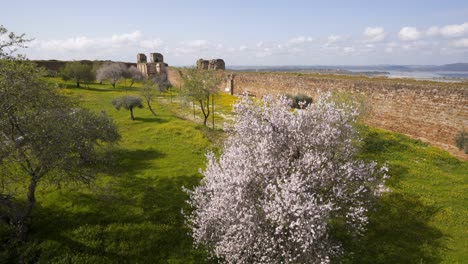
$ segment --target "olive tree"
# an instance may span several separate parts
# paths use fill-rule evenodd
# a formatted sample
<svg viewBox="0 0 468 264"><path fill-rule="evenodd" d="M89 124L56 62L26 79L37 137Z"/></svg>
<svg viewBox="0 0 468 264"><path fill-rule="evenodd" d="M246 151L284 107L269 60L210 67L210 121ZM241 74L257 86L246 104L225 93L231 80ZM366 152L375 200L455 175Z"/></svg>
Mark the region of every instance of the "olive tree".
<svg viewBox="0 0 468 264"><path fill-rule="evenodd" d="M0 59L4 59L13 58L12 55L18 48L24 48L25 46L25 42L26 44L29 40L24 38L25 34L18 35L13 32L9 32L3 25L0 25Z"/></svg>
<svg viewBox="0 0 468 264"><path fill-rule="evenodd" d="M131 79L130 87L132 87L135 82L138 81L142 81L145 79L142 73L134 66L130 66L124 74L124 77L127 78Z"/></svg>
<svg viewBox="0 0 468 264"><path fill-rule="evenodd" d="M155 95L154 91L158 88L158 84L151 80L149 80L145 82L142 88L142 95L144 98L149 109L154 116L156 115L155 111L153 109L151 104L155 96Z"/></svg>
<svg viewBox="0 0 468 264"><path fill-rule="evenodd" d="M142 100L140 97L130 96L122 96L114 99L113 98L112 105L119 111L122 107L123 108L130 111L130 118L133 122L134 118L133 109L136 108L143 108Z"/></svg>
<svg viewBox="0 0 468 264"><path fill-rule="evenodd" d="M42 181L60 182L69 180L87 182L93 179L96 165L101 163L99 154L102 146L116 141L119 137L116 127L111 119L103 115L98 115L78 106L75 102L64 96L48 84L42 77L42 72L32 63L25 60L0 60L0 179L1 183L0 194L0 218L14 227L15 233L13 239L18 242L26 242L29 224L31 220L32 212L36 204L36 190Z"/></svg>
<svg viewBox="0 0 468 264"><path fill-rule="evenodd" d="M364 230L368 219L366 214L374 198L384 192L385 167L379 168L375 162L364 162L356 158L358 135L353 125L357 116L356 111L323 99L302 109L291 110L291 101L283 97L279 98L265 97L260 104L244 96L235 106L236 121L225 144L223 153L218 158L212 153L207 154L207 166L200 186L189 192L190 196L189 203L194 211L186 214L195 244L208 249L211 254L229 263L329 263L333 257L340 255L342 248L339 241L334 240L330 234L331 223L336 222L344 223L349 233L358 234Z"/></svg>
<svg viewBox="0 0 468 264"><path fill-rule="evenodd" d="M81 83L84 82L90 82L95 80L95 75L92 69L92 65L83 63L78 61L75 61L66 63L61 72L61 75L64 80L74 80L76 83L76 87L78 87L79 88Z"/></svg>
<svg viewBox="0 0 468 264"><path fill-rule="evenodd" d="M96 72L96 77L97 81L101 82L104 80L108 80L113 87L114 89L119 79L120 80L126 75L127 69L126 65L123 63L112 62L114 63L107 63L98 68Z"/></svg>
<svg viewBox="0 0 468 264"><path fill-rule="evenodd" d="M210 97L217 93L219 85L221 84L222 80L221 76L217 73L211 72L213 71L202 70L194 68L183 70L185 71L181 72L182 82L181 92L183 96L190 100L194 101L198 103L202 112L204 120L203 122L204 126L207 126L207 121L210 114Z"/></svg>

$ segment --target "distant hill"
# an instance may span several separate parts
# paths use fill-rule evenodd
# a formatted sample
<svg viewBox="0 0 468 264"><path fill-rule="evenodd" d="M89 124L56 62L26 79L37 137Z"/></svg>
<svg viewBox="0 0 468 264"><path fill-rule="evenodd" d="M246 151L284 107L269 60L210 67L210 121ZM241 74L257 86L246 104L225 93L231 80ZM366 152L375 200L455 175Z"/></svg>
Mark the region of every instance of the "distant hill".
<svg viewBox="0 0 468 264"><path fill-rule="evenodd" d="M435 72L439 71L464 72L468 72L468 63L452 63L454 64L436 65L296 65L259 66L228 66L228 69L243 71L305 71L309 70L332 71L375 71L379 72L386 71L399 71L403 72L422 71Z"/></svg>
<svg viewBox="0 0 468 264"><path fill-rule="evenodd" d="M448 64L437 66L434 67L435 70L442 71L461 71L468 72L468 63L454 63L452 64Z"/></svg>

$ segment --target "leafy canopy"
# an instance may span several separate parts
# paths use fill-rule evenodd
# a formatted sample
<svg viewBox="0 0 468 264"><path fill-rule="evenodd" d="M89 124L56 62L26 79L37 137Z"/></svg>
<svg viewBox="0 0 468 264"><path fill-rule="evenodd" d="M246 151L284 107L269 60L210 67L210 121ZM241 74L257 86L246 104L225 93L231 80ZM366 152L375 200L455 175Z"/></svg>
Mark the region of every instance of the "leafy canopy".
<svg viewBox="0 0 468 264"><path fill-rule="evenodd" d="M80 83L83 82L90 82L94 80L95 79L95 75L93 71L92 66L78 61L72 61L74 62L70 62L66 63L61 73L62 77L64 80L68 80L72 79L73 80L77 83L77 87L80 87Z"/></svg>
<svg viewBox="0 0 468 264"><path fill-rule="evenodd" d="M95 175L97 166L103 163L102 155L103 145L117 141L119 137L116 127L111 119L103 115L97 115L85 109L79 108L77 104L54 89L42 78L43 72L34 64L25 60L0 60L0 181L2 185L0 191L0 219L6 219L16 232L9 244L26 241L29 224L36 201L35 194L37 186L44 181L55 183L74 181L90 182Z"/></svg>

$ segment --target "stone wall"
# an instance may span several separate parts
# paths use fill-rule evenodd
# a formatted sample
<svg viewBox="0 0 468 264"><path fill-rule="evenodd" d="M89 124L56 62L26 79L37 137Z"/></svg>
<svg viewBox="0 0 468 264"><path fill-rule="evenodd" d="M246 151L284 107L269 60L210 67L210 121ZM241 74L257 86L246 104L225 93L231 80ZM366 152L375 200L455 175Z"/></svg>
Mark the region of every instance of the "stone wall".
<svg viewBox="0 0 468 264"><path fill-rule="evenodd" d="M317 100L320 94L329 91L344 92L358 97L362 97L370 108L370 112L365 121L370 125L405 134L437 146L448 151L457 157L468 160L468 156L454 146L454 137L462 130L468 131L468 84L454 84L416 81L408 81L377 79L361 77L322 76L314 74L257 73L225 72L226 82L222 89L237 94L246 93L258 97L268 94L305 94ZM180 85L180 77L176 70L170 70L168 76L171 83Z"/></svg>
<svg viewBox="0 0 468 264"><path fill-rule="evenodd" d="M370 107L370 114L365 121L370 125L402 133L440 147L463 159L467 160L468 156L454 146L454 138L462 130L468 131L468 85L428 82L388 80L367 78L356 78L322 77L315 75L308 75L268 73L236 73L231 88L234 94L239 94L245 91L258 97L267 94L296 94L301 93L311 96L316 100L320 94L329 91L338 91L363 96Z"/></svg>

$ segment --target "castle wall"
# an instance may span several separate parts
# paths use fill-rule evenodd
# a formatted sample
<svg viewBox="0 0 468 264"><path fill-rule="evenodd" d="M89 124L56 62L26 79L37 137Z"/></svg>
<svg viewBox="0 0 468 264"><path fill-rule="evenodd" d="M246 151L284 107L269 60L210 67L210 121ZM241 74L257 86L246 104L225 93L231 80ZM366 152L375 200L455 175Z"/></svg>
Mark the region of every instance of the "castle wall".
<svg viewBox="0 0 468 264"><path fill-rule="evenodd" d="M253 73L244 73L234 72L234 79L227 84L234 94L241 94L245 92L260 97L267 94L295 94L302 93L310 96L317 100L320 94L329 91L343 92L364 97L370 108L370 113L366 119L366 124L405 134L440 147L463 159L468 160L468 156L454 146L454 138L462 130L468 130L468 85L427 82L374 79L329 77L309 74ZM176 72L169 73L169 81L175 80Z"/></svg>
<svg viewBox="0 0 468 264"><path fill-rule="evenodd" d="M142 73L145 78L148 77L147 72L148 71L147 68L147 63L137 63L137 69Z"/></svg>
<svg viewBox="0 0 468 264"><path fill-rule="evenodd" d="M382 81L356 79L322 78L315 78L311 76L299 76L291 74L257 73L236 73L233 84L233 90L236 95L246 91L258 97L267 94L295 94L302 93L310 96L317 100L320 94L329 91L345 92L365 97L371 112L365 121L370 125L402 133L433 144L451 152L461 158L468 159L467 155L457 149L454 145L454 138L462 130L468 130L468 85L463 86L443 83L423 84L398 82L394 80Z"/></svg>

